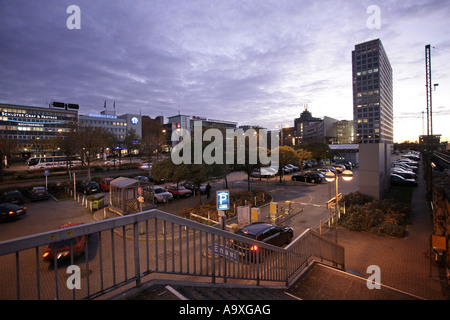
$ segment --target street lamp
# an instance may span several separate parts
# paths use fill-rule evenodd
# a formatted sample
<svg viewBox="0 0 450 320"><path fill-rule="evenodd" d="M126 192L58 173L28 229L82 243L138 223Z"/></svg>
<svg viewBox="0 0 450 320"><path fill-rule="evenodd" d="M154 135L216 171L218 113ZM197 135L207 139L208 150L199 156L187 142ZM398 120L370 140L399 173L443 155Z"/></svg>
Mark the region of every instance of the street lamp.
<svg viewBox="0 0 450 320"><path fill-rule="evenodd" d="M329 184L329 191L330 201L332 200L331 197L331 184L334 180L335 182L335 199L334 197L335 205L335 241L337 245L337 220L339 204L338 187L338 181L339 179L337 175L332 172L327 172L325 175L325 179ZM344 170L341 175L343 180L346 181L351 181L353 178L353 172L350 170Z"/></svg>

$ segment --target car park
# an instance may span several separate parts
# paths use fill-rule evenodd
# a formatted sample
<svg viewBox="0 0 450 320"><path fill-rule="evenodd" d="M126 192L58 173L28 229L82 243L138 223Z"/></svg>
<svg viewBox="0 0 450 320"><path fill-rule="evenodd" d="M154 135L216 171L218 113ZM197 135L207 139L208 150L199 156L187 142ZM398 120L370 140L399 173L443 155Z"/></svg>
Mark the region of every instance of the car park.
<svg viewBox="0 0 450 320"><path fill-rule="evenodd" d="M300 181L314 183L320 183L324 181L324 176L319 172L310 171L310 172L301 173L294 175L293 175L291 179L294 181Z"/></svg>
<svg viewBox="0 0 450 320"><path fill-rule="evenodd" d="M94 181L88 181L90 182L86 182L81 185L81 192L84 194L91 194L95 193L99 191L99 187L97 183Z"/></svg>
<svg viewBox="0 0 450 320"><path fill-rule="evenodd" d="M169 192L172 193L173 196L178 197L188 197L192 195L192 191L189 190L182 186L170 185L169 185L164 188Z"/></svg>
<svg viewBox="0 0 450 320"><path fill-rule="evenodd" d="M19 218L27 213L27 208L23 206L16 205L11 203L2 203L4 204L0 204L0 221L8 221L15 220Z"/></svg>
<svg viewBox="0 0 450 320"><path fill-rule="evenodd" d="M162 187L154 187L153 192L154 190L154 199L155 203L160 203L169 201L173 199L173 195L172 194Z"/></svg>
<svg viewBox="0 0 450 320"><path fill-rule="evenodd" d="M24 198L21 192L17 190L12 190L14 191L9 191L4 193L1 199L1 202L4 202L16 204L23 204L24 202Z"/></svg>
<svg viewBox="0 0 450 320"><path fill-rule="evenodd" d="M29 196L31 201L43 200L47 200L49 199L49 195L48 190L44 187L33 187L31 191Z"/></svg>
<svg viewBox="0 0 450 320"><path fill-rule="evenodd" d="M401 176L397 174L393 173L391 173L390 176L390 181L392 186L409 186L413 187L417 186L417 181L414 179L408 179Z"/></svg>
<svg viewBox="0 0 450 320"><path fill-rule="evenodd" d="M73 239L65 239L57 242L53 244L49 244L46 248L43 255L44 260L50 261L54 261L56 253L56 259L59 260L70 258L71 252L71 247L73 252L73 257L83 255L85 248L86 239L85 235L80 237L76 237ZM80 225L83 223L71 223L65 224L60 226L59 229L62 229L74 226Z"/></svg>
<svg viewBox="0 0 450 320"><path fill-rule="evenodd" d="M110 183L115 179L113 178L104 178L100 181L99 186L99 188L103 191L109 191L110 189Z"/></svg>

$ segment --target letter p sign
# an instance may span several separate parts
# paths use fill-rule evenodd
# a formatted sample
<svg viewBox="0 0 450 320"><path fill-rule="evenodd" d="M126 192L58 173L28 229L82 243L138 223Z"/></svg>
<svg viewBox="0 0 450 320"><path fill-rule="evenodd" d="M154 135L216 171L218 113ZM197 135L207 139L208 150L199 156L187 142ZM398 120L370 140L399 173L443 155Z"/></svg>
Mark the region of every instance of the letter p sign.
<svg viewBox="0 0 450 320"><path fill-rule="evenodd" d="M223 190L221 191L217 191L217 198L216 196L217 202L217 210L228 210L230 209L229 204L229 191L227 190Z"/></svg>

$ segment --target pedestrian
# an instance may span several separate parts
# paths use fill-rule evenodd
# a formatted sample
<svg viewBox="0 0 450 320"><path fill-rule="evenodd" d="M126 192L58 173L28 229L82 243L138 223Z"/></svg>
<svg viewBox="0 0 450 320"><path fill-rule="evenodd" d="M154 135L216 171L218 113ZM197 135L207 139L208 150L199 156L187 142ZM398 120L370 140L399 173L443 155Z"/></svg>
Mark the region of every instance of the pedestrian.
<svg viewBox="0 0 450 320"><path fill-rule="evenodd" d="M207 199L211 198L210 197L210 193L211 189L212 188L210 184L208 183L206 187L206 191Z"/></svg>

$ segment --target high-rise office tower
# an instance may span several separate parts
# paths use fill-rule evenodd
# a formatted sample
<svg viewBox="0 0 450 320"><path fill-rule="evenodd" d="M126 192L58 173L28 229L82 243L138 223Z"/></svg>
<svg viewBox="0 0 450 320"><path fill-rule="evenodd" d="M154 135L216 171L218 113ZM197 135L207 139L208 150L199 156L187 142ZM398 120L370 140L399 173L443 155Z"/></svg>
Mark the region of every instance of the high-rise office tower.
<svg viewBox="0 0 450 320"><path fill-rule="evenodd" d="M393 84L392 69L390 63L380 39L377 39L357 44L352 52L353 98L353 106L354 120L356 128L356 142L360 144L373 143L393 143Z"/></svg>

